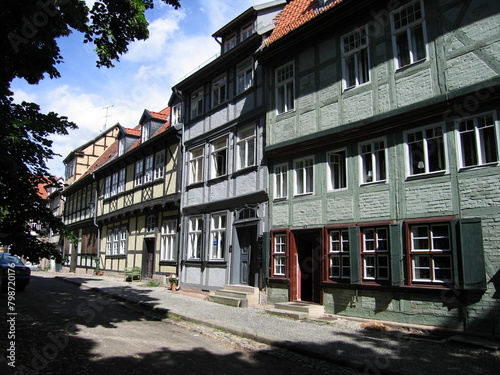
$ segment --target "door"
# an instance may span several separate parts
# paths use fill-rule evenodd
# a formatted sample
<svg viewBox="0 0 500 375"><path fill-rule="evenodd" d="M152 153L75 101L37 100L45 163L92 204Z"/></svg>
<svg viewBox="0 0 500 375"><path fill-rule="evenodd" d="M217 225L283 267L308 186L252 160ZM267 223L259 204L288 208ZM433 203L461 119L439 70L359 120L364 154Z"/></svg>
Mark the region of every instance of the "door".
<svg viewBox="0 0 500 375"><path fill-rule="evenodd" d="M238 282L244 285L257 286L258 278L258 252L256 238L256 226L250 226L248 227L242 227L237 229L238 240L239 244L239 275Z"/></svg>
<svg viewBox="0 0 500 375"><path fill-rule="evenodd" d="M321 237L320 232L312 232L310 233L301 233L296 235L297 258L297 281L297 299L299 300L317 303L321 303Z"/></svg>
<svg viewBox="0 0 500 375"><path fill-rule="evenodd" d="M145 239L145 244L143 252L143 266L142 277L148 279L152 279L154 272L154 261L155 243L155 239Z"/></svg>

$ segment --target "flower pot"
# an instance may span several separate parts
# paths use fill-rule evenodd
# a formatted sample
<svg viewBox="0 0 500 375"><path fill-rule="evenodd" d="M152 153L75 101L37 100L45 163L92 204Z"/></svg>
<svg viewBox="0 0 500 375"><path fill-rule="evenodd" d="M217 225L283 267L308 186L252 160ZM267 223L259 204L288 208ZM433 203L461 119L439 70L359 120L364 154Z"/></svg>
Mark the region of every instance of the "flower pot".
<svg viewBox="0 0 500 375"><path fill-rule="evenodd" d="M177 289L177 283L170 283L171 287L172 292L173 291L176 291Z"/></svg>

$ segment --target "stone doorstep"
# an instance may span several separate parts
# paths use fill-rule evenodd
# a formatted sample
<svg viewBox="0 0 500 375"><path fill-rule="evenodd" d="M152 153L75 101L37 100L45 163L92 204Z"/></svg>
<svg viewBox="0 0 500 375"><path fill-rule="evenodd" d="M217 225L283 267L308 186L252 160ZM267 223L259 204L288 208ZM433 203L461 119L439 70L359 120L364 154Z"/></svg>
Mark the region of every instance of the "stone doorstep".
<svg viewBox="0 0 500 375"><path fill-rule="evenodd" d="M273 314L279 315L283 315L297 319L318 318L325 314L324 307L323 305L300 301L296 301L294 302L288 302L276 303L273 308L267 309L266 311Z"/></svg>
<svg viewBox="0 0 500 375"><path fill-rule="evenodd" d="M208 296L208 301L236 307L247 307L250 305L257 305L259 302L259 288L242 285L226 285L222 290L218 290L211 292Z"/></svg>

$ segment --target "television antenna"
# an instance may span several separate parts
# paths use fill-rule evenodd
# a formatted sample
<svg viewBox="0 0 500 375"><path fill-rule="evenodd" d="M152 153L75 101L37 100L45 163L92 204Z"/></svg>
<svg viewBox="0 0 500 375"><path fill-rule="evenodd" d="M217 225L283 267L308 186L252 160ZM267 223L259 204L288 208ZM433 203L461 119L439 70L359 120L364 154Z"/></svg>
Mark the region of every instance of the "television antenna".
<svg viewBox="0 0 500 375"><path fill-rule="evenodd" d="M114 105L110 105L106 106L99 109L104 109L106 110L105 121L103 126L101 130L101 132L105 131L107 128L107 121L109 116L110 118L109 112L109 108L114 107Z"/></svg>

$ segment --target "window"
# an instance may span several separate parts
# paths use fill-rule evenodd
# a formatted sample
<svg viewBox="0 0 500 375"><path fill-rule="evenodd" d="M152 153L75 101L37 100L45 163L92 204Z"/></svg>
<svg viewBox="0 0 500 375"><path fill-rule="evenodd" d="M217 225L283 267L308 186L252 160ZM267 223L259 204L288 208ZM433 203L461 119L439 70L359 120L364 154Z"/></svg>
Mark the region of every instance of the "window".
<svg viewBox="0 0 500 375"><path fill-rule="evenodd" d="M108 228L106 239L106 255L122 255L126 254L127 235L128 235L126 228L117 228L113 230Z"/></svg>
<svg viewBox="0 0 500 375"><path fill-rule="evenodd" d="M203 89L199 89L191 95L191 117L194 118L202 114L203 112Z"/></svg>
<svg viewBox="0 0 500 375"><path fill-rule="evenodd" d="M167 261L171 261L175 260L175 247L176 227L177 225L176 220L165 220L162 224L161 230L160 249L160 260Z"/></svg>
<svg viewBox="0 0 500 375"><path fill-rule="evenodd" d="M410 237L410 251L412 274L412 281L417 282L443 283L452 281L452 263L450 233L450 228L448 223L436 223L434 224L422 224L412 225L409 227Z"/></svg>
<svg viewBox="0 0 500 375"><path fill-rule="evenodd" d="M156 217L153 215L151 215L147 217L146 224L146 232L154 232L156 227Z"/></svg>
<svg viewBox="0 0 500 375"><path fill-rule="evenodd" d="M171 110L171 121L172 125L177 125L181 123L182 123L182 104L178 104L174 106L173 106Z"/></svg>
<svg viewBox="0 0 500 375"><path fill-rule="evenodd" d="M468 167L497 162L499 161L499 140L498 125L495 124L494 115L491 113L460 120L457 125L459 148L458 146L459 154L460 167Z"/></svg>
<svg viewBox="0 0 500 375"><path fill-rule="evenodd" d="M74 159L73 159L65 165L65 178L67 179L73 176L75 173L76 160Z"/></svg>
<svg viewBox="0 0 500 375"><path fill-rule="evenodd" d="M150 139L151 125L150 123L149 123L142 126L141 135L141 142L143 143Z"/></svg>
<svg viewBox="0 0 500 375"><path fill-rule="evenodd" d="M210 259L224 259L225 254L226 232L226 214L213 214L211 222L211 244Z"/></svg>
<svg viewBox="0 0 500 375"><path fill-rule="evenodd" d="M422 7L420 1L416 1L392 13L391 15L393 38L393 43L396 55L396 65L398 69L426 58L425 34L424 25L424 16Z"/></svg>
<svg viewBox="0 0 500 375"><path fill-rule="evenodd" d="M328 189L331 190L345 189L347 187L346 172L346 150L341 150L332 152L327 155L328 161Z"/></svg>
<svg viewBox="0 0 500 375"><path fill-rule="evenodd" d="M246 39L252 35L254 31L253 24L254 23L250 23L248 24L247 24L241 28L240 36L241 40L242 41Z"/></svg>
<svg viewBox="0 0 500 375"><path fill-rule="evenodd" d="M237 94L241 93L251 87L253 83L253 60L249 60L237 66L237 78L236 76L237 84Z"/></svg>
<svg viewBox="0 0 500 375"><path fill-rule="evenodd" d="M226 76L224 75L220 77L219 77L212 82L212 107L214 107L225 102L227 100L226 93Z"/></svg>
<svg viewBox="0 0 500 375"><path fill-rule="evenodd" d="M276 96L277 110L278 114L284 113L290 111L294 109L294 66L293 62L291 62L277 69L276 70Z"/></svg>
<svg viewBox="0 0 500 375"><path fill-rule="evenodd" d="M236 34L233 34L231 35L225 39L224 44L224 52L226 52L235 47L236 45Z"/></svg>
<svg viewBox="0 0 500 375"><path fill-rule="evenodd" d="M188 247L188 259L200 259L201 257L202 239L202 235L203 221L201 216L199 217L193 217L189 218Z"/></svg>
<svg viewBox="0 0 500 375"><path fill-rule="evenodd" d="M120 156L124 154L125 152L126 141L126 137L124 136L119 140L118 147L118 156Z"/></svg>
<svg viewBox="0 0 500 375"><path fill-rule="evenodd" d="M407 134L408 160L409 175L414 175L442 171L446 169L445 162L445 152L443 131L441 126L424 129Z"/></svg>
<svg viewBox="0 0 500 375"><path fill-rule="evenodd" d="M388 227L380 227L378 228L362 228L362 248L361 253L363 264L363 278L366 280L371 280L375 281L380 280L389 280L389 254Z"/></svg>
<svg viewBox="0 0 500 375"><path fill-rule="evenodd" d="M104 198L109 198L111 195L111 184L112 176L109 176L105 178L104 191Z"/></svg>
<svg viewBox="0 0 500 375"><path fill-rule="evenodd" d="M274 234L272 261L273 264L272 267L273 276L286 276L286 234Z"/></svg>
<svg viewBox="0 0 500 375"><path fill-rule="evenodd" d="M105 178L104 189L104 198L108 198L124 191L125 189L125 175L126 169L121 170Z"/></svg>
<svg viewBox="0 0 500 375"><path fill-rule="evenodd" d="M145 164L144 169L144 183L147 183L152 181L153 177L153 169L154 155L149 155L151 156L146 157L144 161Z"/></svg>
<svg viewBox="0 0 500 375"><path fill-rule="evenodd" d="M165 151L163 150L156 153L155 156L154 175L154 179L160 179L164 177L165 161Z"/></svg>
<svg viewBox="0 0 500 375"><path fill-rule="evenodd" d="M135 167L135 173L134 186L138 186L143 184L143 176L144 178L143 169L143 160L140 160L136 162Z"/></svg>
<svg viewBox="0 0 500 375"><path fill-rule="evenodd" d="M255 127L253 125L242 129L238 131L237 136L237 168L241 169L255 165L256 133Z"/></svg>
<svg viewBox="0 0 500 375"><path fill-rule="evenodd" d="M386 165L385 140L378 140L361 145L361 172L362 174L361 179L362 183L367 183L385 181L386 177Z"/></svg>
<svg viewBox="0 0 500 375"><path fill-rule="evenodd" d="M117 173L119 174L118 181L118 193L121 193L125 191L126 172L126 169L124 168Z"/></svg>
<svg viewBox="0 0 500 375"><path fill-rule="evenodd" d="M295 195L309 194L313 194L314 176L314 171L313 166L314 162L312 157L308 158L300 159L294 161L295 167Z"/></svg>
<svg viewBox="0 0 500 375"><path fill-rule="evenodd" d="M275 199L287 198L288 192L288 187L287 164L276 165L274 172L275 188Z"/></svg>
<svg viewBox="0 0 500 375"><path fill-rule="evenodd" d="M227 154L228 150L227 143L228 141L226 136L213 142L212 143L212 148L211 155L212 159L211 172L211 177L213 178L222 176L227 174Z"/></svg>
<svg viewBox="0 0 500 375"><path fill-rule="evenodd" d="M367 36L366 27L354 31L342 37L342 56L343 70L344 88L346 89L358 86L369 81L369 69L368 46L368 36Z"/></svg>
<svg viewBox="0 0 500 375"><path fill-rule="evenodd" d="M350 263L349 242L348 229L339 229L337 230L331 230L329 234L329 251L330 277L331 279L342 278L350 279Z"/></svg>
<svg viewBox="0 0 500 375"><path fill-rule="evenodd" d="M195 183L203 181L203 170L204 150L203 146L193 149L190 153L190 183Z"/></svg>

